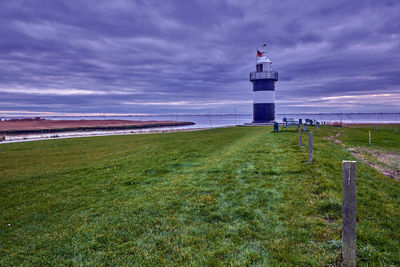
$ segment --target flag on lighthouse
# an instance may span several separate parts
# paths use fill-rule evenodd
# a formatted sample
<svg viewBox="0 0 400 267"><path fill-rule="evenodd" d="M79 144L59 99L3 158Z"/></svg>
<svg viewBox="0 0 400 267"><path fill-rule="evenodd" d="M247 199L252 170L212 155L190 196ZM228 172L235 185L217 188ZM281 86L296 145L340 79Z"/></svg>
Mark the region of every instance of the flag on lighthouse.
<svg viewBox="0 0 400 267"><path fill-rule="evenodd" d="M262 53L258 50L257 51L257 57L262 57Z"/></svg>

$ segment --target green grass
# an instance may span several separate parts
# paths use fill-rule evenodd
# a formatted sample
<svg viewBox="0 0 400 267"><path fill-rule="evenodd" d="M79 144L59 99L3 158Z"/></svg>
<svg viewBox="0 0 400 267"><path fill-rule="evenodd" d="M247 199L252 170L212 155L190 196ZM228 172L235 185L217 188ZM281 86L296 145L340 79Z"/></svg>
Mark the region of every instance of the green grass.
<svg viewBox="0 0 400 267"><path fill-rule="evenodd" d="M369 145L361 138L367 129L332 128L326 127L314 132L314 161L312 165L307 163L307 148L298 146L297 131L273 133L269 127L238 127L191 132L51 140L0 145L0 265L125 265L152 266L241 265L270 266L323 265L334 264L340 260L341 240L341 160L355 159L346 148L322 138L341 131L344 143L360 146ZM357 249L358 263L400 264L400 183L361 163L357 163L357 194L358 208ZM374 146L399 152L400 135L386 133L385 129L376 132L377 141ZM307 135L302 142L307 144Z"/></svg>

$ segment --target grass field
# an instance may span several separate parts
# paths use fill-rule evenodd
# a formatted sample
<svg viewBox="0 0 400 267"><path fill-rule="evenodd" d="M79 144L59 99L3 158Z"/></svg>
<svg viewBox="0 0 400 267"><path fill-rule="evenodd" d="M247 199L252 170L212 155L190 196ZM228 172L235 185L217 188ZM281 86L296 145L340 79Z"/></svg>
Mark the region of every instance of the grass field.
<svg viewBox="0 0 400 267"><path fill-rule="evenodd" d="M360 149L369 148L396 155L400 154L400 134L395 135L392 127L372 129L373 143L368 145L368 128L342 128L326 127L314 131L314 163L307 164L307 146L299 147L296 130L272 134L270 127L237 127L190 132L51 140L0 145L0 266L31 265L112 265L162 266L231 265L235 266L316 265L326 266L340 262L341 240L341 160L356 160L352 154L353 148ZM357 159L357 257L358 264L374 263L400 266L400 183ZM337 135L343 145L322 138ZM302 142L307 145L307 134Z"/></svg>

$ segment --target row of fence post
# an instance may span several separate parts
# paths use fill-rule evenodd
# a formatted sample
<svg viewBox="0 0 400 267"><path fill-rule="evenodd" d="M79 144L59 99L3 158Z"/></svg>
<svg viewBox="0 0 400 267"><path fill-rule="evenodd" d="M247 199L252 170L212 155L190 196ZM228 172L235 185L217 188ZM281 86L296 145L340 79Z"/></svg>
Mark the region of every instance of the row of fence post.
<svg viewBox="0 0 400 267"><path fill-rule="evenodd" d="M356 266L356 196L356 161L342 161L342 262L343 266ZM313 160L313 132L309 132L309 139L308 160L311 164ZM299 130L299 145L302 146L302 130L300 125ZM371 144L371 136L369 131L369 141Z"/></svg>
<svg viewBox="0 0 400 267"><path fill-rule="evenodd" d="M342 161L342 262L343 266L356 266L356 223L357 219L356 204L356 161ZM309 132L309 139L308 160L311 164L313 160L313 132ZM299 128L299 145L302 146L302 130L300 125ZM371 132L369 129L369 144L371 144ZM397 127L394 128L394 133L397 134Z"/></svg>

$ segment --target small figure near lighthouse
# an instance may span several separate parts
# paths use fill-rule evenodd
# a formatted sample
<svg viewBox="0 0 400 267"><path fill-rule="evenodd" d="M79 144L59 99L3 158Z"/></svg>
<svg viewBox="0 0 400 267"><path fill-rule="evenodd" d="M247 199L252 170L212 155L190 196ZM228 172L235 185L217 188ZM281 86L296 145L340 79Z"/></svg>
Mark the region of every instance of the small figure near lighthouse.
<svg viewBox="0 0 400 267"><path fill-rule="evenodd" d="M250 80L253 84L253 123L269 123L274 122L275 118L275 82L278 81L278 72L272 70L272 62L267 58L266 53L266 44L264 44L260 52L257 48L257 51L256 71L250 73Z"/></svg>

